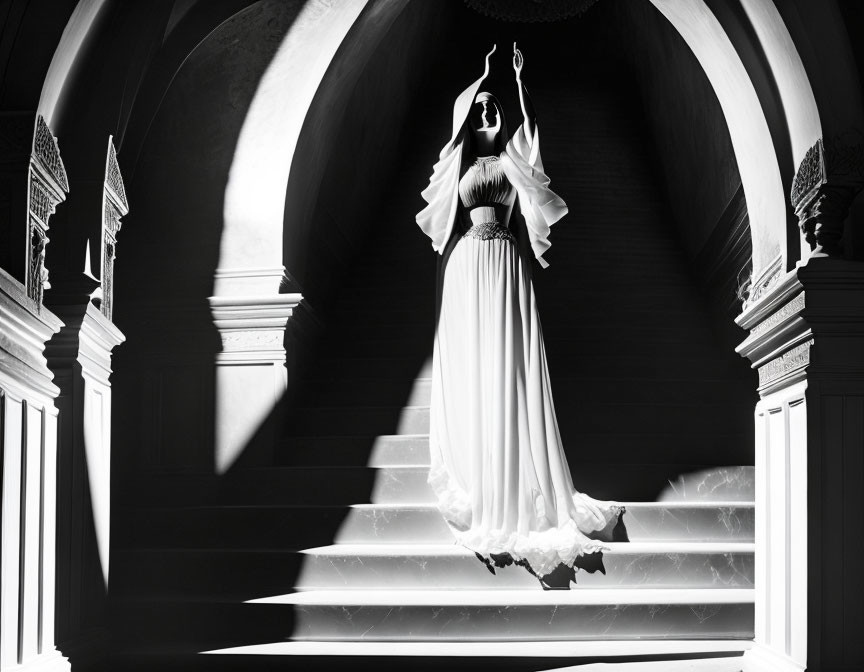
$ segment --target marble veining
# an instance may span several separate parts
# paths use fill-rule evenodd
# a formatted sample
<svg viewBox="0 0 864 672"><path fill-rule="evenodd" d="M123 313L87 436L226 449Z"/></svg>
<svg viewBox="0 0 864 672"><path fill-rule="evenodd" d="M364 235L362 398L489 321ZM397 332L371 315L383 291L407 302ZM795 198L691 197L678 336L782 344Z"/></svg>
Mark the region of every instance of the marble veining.
<svg viewBox="0 0 864 672"><path fill-rule="evenodd" d="M754 467L748 466L736 466L734 467L719 467L697 472L681 475L676 479L669 481L669 485L661 494L658 500L663 501L711 500L716 501L753 501L755 495L754 486Z"/></svg>
<svg viewBox="0 0 864 672"><path fill-rule="evenodd" d="M695 636L709 638L751 638L753 631L752 604L729 603L723 604L700 603L692 604L526 605L459 605L435 607L419 605L362 606L350 608L327 605L297 605L295 639L315 640L344 639L377 641L410 639L416 641L443 639L476 640L571 640L640 638L651 639L670 639Z"/></svg>
<svg viewBox="0 0 864 672"><path fill-rule="evenodd" d="M540 590L537 580L521 568L514 566L495 568L494 573L469 553L439 554L405 554L387 553L384 545L381 554L352 554L349 550L342 554L308 554L298 584L304 590L339 586L343 588L520 588ZM748 588L753 586L754 565L752 551L709 552L639 552L634 544L632 553L626 544L622 544L612 553L603 554L599 571L578 570L574 575L575 586L586 588L621 587Z"/></svg>

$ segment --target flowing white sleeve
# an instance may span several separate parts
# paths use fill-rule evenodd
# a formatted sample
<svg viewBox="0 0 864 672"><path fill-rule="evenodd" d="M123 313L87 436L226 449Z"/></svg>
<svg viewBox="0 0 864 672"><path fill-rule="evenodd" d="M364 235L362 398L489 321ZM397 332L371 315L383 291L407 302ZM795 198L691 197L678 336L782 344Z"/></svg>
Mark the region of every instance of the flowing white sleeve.
<svg viewBox="0 0 864 672"><path fill-rule="evenodd" d="M462 142L455 144L451 143L442 150L439 161L434 165L430 183L421 195L428 205L416 215L416 220L422 231L431 239L433 248L438 254L442 253L451 235L455 220L458 202L458 184L462 153Z"/></svg>
<svg viewBox="0 0 864 672"><path fill-rule="evenodd" d="M536 258L544 269L549 266L542 256L551 245L548 239L550 227L568 212L567 204L548 187L550 180L544 173L539 150L539 132L536 128L532 138L527 138L523 124L508 143L503 163L505 173L517 191L520 210L525 220L532 249Z"/></svg>

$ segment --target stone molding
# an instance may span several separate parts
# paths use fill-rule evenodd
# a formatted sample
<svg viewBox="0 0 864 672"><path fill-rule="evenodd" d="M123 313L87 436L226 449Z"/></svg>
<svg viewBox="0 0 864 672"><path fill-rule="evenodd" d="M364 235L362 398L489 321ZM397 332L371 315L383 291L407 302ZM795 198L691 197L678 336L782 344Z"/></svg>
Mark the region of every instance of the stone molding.
<svg viewBox="0 0 864 672"><path fill-rule="evenodd" d="M785 322L790 318L799 313L805 308L805 295L802 293L796 296L777 310L751 328L750 333L754 336L764 333Z"/></svg>
<svg viewBox="0 0 864 672"><path fill-rule="evenodd" d="M285 266L276 267L253 267L221 268L217 269L214 275L214 296L253 296L260 295L267 296L279 293L281 287L286 281Z"/></svg>
<svg viewBox="0 0 864 672"><path fill-rule="evenodd" d="M764 388L773 383L780 381L784 383L797 382L810 362L810 348L813 344L813 339L810 339L792 348L782 355L759 367L758 371L760 388Z"/></svg>
<svg viewBox="0 0 864 672"><path fill-rule="evenodd" d="M302 293L291 293L266 296L214 296L209 299L214 322L222 340L223 351L217 355L217 364L249 362L262 362L285 363L286 355L283 343L285 328L294 311L303 299Z"/></svg>
<svg viewBox="0 0 864 672"><path fill-rule="evenodd" d="M735 349L739 354L749 359L759 375L759 391L763 396L784 386L790 385L802 378L809 363L809 351L813 342L812 332L802 316L806 307L806 296L798 276L798 268L777 279L760 297L761 301L751 305L736 321L741 328L749 329L750 335Z"/></svg>
<svg viewBox="0 0 864 672"><path fill-rule="evenodd" d="M24 286L0 268L0 352L4 376L26 389L31 389L49 400L55 398L60 391L52 381L54 376L47 366L47 360L44 354L46 342L62 328L63 322L53 313L41 306L28 296Z"/></svg>
<svg viewBox="0 0 864 672"><path fill-rule="evenodd" d="M105 385L110 385L109 379L112 372L111 365L112 350L125 341L125 337L121 331L91 303L87 303L75 305L70 304L54 306L54 310L65 321L65 326L51 342L47 353L52 370L71 369L76 361L81 367L82 373Z"/></svg>
<svg viewBox="0 0 864 672"><path fill-rule="evenodd" d="M859 292L864 279L864 265L857 262L815 257L783 276L756 303L749 306L736 320L737 324L751 333L735 350L751 361L753 367L760 370L760 391L763 395L792 383L803 376L806 369L834 374L851 375L847 353L828 343L843 343L842 339L857 338L864 330L864 293ZM818 355L813 361L806 360L805 345L809 340Z"/></svg>

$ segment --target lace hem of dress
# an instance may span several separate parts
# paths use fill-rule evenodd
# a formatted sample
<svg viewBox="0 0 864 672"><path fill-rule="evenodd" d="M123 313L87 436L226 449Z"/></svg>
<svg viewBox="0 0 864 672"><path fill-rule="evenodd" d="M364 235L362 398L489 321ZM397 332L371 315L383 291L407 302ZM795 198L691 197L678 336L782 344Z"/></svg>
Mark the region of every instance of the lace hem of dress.
<svg viewBox="0 0 864 672"><path fill-rule="evenodd" d="M501 530L476 530L471 528L471 507L466 493L453 480L443 467L439 465L431 468L428 481L437 497L438 509L450 526L458 543L488 560L495 556L507 554L518 563L527 563L533 573L541 577L549 574L561 565L572 567L578 557L610 549L600 541L590 538L578 528L576 521L570 519L565 524L540 531L531 531L526 534ZM612 504L604 511L605 525L591 531L605 530L613 527L625 509L619 505ZM577 509L583 505L576 500Z"/></svg>

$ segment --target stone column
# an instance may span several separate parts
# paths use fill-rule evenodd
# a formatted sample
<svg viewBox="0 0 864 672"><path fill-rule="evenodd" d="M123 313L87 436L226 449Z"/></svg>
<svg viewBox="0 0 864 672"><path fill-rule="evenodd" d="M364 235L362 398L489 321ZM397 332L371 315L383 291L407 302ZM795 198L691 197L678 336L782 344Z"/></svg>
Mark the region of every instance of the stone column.
<svg viewBox="0 0 864 672"><path fill-rule="evenodd" d="M813 248L811 257L749 298L737 323L751 333L737 350L758 369L760 399L756 408L756 646L745 655L746 670L832 671L864 669L864 644L859 625L864 617L864 574L860 571L864 544L864 498L864 264L842 259L843 222L856 187L853 179L832 179L820 141L804 162L793 187L792 197L806 241Z"/></svg>
<svg viewBox="0 0 864 672"><path fill-rule="evenodd" d="M257 435L258 442L266 445L272 442L272 429L264 423L285 394L287 386L286 352L284 342L286 325L301 301L302 295L297 293L267 295L210 297L211 312L222 341L222 352L216 356L216 407L215 468L217 473L224 473L237 459Z"/></svg>
<svg viewBox="0 0 864 672"><path fill-rule="evenodd" d="M107 609L109 574L111 471L111 358L113 349L126 338L89 300L90 292L84 291L80 302L52 305L66 325L51 342L46 353L60 391L58 402L61 411L58 498L58 548L60 553L57 570L57 641L64 653L76 664L92 661L104 654L109 643Z"/></svg>
<svg viewBox="0 0 864 672"><path fill-rule="evenodd" d="M120 220L129 208L113 142L109 136L101 189L87 189L79 201L75 235L66 237L66 241L87 242L79 249L77 273L68 268L56 274L54 286L46 295L47 304L66 324L45 349L48 361L60 390L59 405L61 410L60 435L61 454L58 466L58 587L57 643L74 665L86 664L105 654L109 641L107 602L110 563L111 479L111 362L113 349L126 339L111 321L113 301L113 274ZM67 250L71 259L75 250Z"/></svg>
<svg viewBox="0 0 864 672"><path fill-rule="evenodd" d="M48 286L46 264L48 219L65 196L68 184L57 144L41 117L30 115L4 115L0 118L3 155L0 165L0 205L8 219L2 222L0 285L0 423L2 498L0 509L0 671L69 670L68 661L54 648L57 425L58 412L54 402L58 393L43 353L46 341L61 328L63 322L41 304L44 289Z"/></svg>

